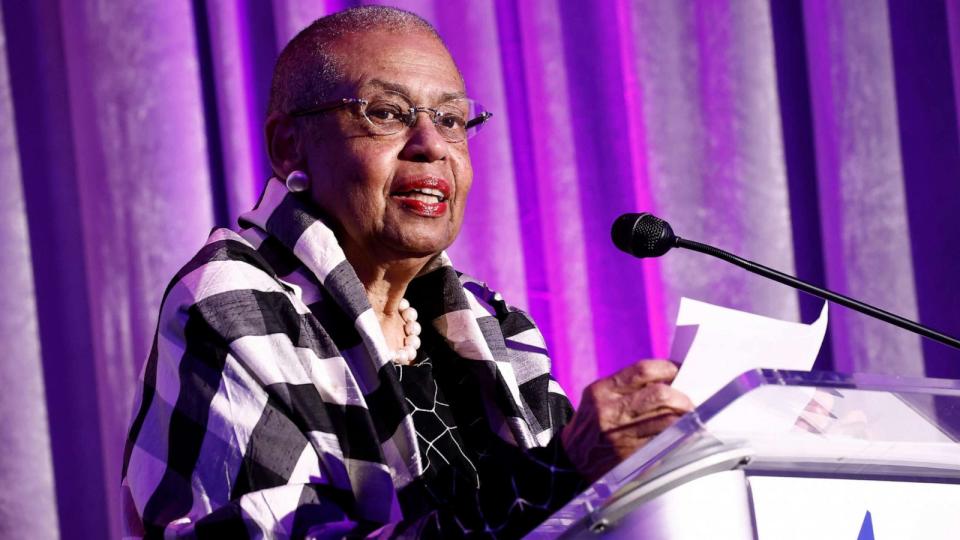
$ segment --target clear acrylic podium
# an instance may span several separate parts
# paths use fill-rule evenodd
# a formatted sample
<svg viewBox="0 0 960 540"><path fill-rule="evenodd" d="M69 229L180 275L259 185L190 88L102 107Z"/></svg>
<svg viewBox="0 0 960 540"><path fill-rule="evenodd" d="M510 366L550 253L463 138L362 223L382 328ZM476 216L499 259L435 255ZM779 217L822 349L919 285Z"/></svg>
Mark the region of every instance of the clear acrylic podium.
<svg viewBox="0 0 960 540"><path fill-rule="evenodd" d="M869 539L960 538L960 381L827 373L755 370L743 374L626 460L534 530L527 538L666 539Z"/></svg>

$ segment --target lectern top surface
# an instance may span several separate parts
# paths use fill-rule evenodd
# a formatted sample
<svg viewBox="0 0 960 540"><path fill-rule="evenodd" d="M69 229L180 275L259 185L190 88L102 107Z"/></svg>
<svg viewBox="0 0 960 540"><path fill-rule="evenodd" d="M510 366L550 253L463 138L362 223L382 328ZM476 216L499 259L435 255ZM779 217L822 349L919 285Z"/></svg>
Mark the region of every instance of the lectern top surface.
<svg viewBox="0 0 960 540"><path fill-rule="evenodd" d="M739 376L690 414L608 475L610 480L621 481L638 476L670 455L674 458L685 450L702 449L707 442L709 446L745 446L751 449L753 466L777 463L780 468L802 463L808 467L819 462L832 471L842 464L900 464L907 468L927 467L960 473L960 380L914 379L868 375L843 375L832 373L753 370Z"/></svg>
<svg viewBox="0 0 960 540"><path fill-rule="evenodd" d="M739 468L754 475L878 478L960 483L960 381L933 379L914 379L886 376L764 370L753 370L740 375L700 406L618 466L555 515L567 522L618 503L620 499L668 481L674 484L686 477Z"/></svg>

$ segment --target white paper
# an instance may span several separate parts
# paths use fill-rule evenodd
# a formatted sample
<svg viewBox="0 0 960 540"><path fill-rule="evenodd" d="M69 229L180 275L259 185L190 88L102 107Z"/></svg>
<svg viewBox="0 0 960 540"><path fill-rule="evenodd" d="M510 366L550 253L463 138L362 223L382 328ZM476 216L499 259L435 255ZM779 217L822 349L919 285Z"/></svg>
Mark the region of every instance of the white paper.
<svg viewBox="0 0 960 540"><path fill-rule="evenodd" d="M718 306L682 297L676 324L676 330L671 359L683 364L672 386L687 394L697 406L743 372L758 368L809 371L813 366L823 341L828 319L828 311L826 302L817 320L811 324L789 322Z"/></svg>

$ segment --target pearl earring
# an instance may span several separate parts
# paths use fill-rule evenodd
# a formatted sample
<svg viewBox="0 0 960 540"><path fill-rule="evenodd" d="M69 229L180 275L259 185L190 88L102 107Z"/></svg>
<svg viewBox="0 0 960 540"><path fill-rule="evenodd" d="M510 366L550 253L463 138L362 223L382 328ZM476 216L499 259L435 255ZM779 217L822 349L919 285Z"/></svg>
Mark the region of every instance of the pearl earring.
<svg viewBox="0 0 960 540"><path fill-rule="evenodd" d="M285 181L286 186L289 191L295 193L301 192L308 189L310 181L306 173L300 170L293 170L287 177Z"/></svg>

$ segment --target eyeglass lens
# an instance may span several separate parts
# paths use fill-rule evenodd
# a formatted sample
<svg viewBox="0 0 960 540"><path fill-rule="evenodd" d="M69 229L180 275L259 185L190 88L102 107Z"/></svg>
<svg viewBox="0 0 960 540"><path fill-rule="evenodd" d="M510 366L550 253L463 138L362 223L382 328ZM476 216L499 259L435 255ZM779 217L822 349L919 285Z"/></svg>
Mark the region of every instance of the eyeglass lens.
<svg viewBox="0 0 960 540"><path fill-rule="evenodd" d="M386 135L397 133L415 124L420 113L426 113L435 126L440 135L450 142L460 142L470 137L476 132L479 125L468 127L468 123L480 110L472 100L464 99L443 103L435 108L425 107L411 107L410 104L398 98L379 97L360 104L361 112L375 133Z"/></svg>

